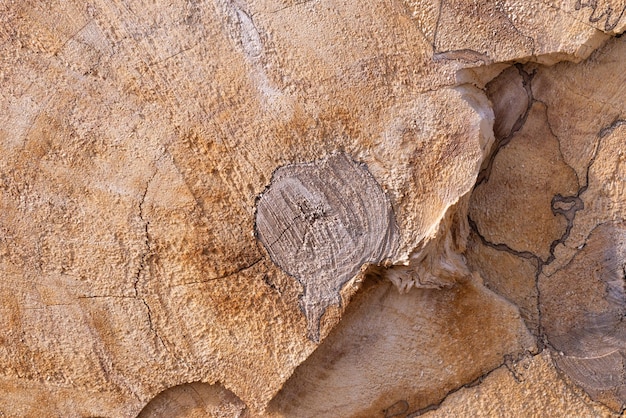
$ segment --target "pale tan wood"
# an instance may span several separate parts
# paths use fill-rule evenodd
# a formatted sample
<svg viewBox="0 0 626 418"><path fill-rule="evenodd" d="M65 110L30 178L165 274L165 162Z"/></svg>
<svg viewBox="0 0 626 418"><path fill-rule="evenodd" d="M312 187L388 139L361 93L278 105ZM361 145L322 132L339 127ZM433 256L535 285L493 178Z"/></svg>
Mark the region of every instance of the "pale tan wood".
<svg viewBox="0 0 626 418"><path fill-rule="evenodd" d="M0 2L0 412L9 416L134 416L161 392L168 399L170 388L202 383L231 392L252 416L262 415L278 393L290 393L289 377L318 350L329 350L325 342L356 300L383 290L394 293L384 314L393 314L400 305L408 317L376 331L383 343L393 330L419 325L432 334L434 352L416 352L418 363L427 365L432 402L501 363L502 357L536 349L523 324L539 336L539 288L520 275L524 285L510 292L507 285L517 280L506 261L501 275L493 254L465 255L469 236L471 252L480 243L466 216L468 209L483 236L516 239L517 250L555 258L544 270L546 277L569 262L599 219L617 221L622 214L621 137L621 40L614 40L586 63L539 67L564 60L578 63L624 28L620 1L572 2L506 0L501 2L439 1L186 1L39 1ZM362 208L352 227L345 216L339 224L366 231L354 258L330 245L337 265L316 261L317 278L293 278L295 260L281 263L254 233L258 205L280 167L317 166L339 154L346 156L347 183L360 182L363 204L354 205L355 193L342 192L344 208ZM514 224L498 231L487 206L506 208L505 192L472 191L502 132L513 131L521 113L539 121L524 127L541 158L541 171L555 187L536 186L542 197L528 196L542 222L520 232ZM574 194L591 159L586 208L578 211L567 241L551 249L550 240L574 219L568 199L544 206L549 193ZM454 316L451 304L411 303L431 296L434 302L457 294L457 305L495 314L500 321L485 323L485 336L497 329L505 333L484 341L463 331L483 332L468 318ZM474 343L472 366L448 368L466 349L449 341L438 347L435 333L453 330ZM401 366L408 351L399 349L381 364L373 363L365 375L378 377L388 365ZM527 75L537 68L530 104L523 82L508 65L525 62ZM351 398L352 413L380 413L383 403L362 404ZM372 307L360 306L365 316L352 319L357 331L366 331ZM494 99L511 84L513 106ZM383 278L376 291L361 288L374 274ZM496 155L486 188L503 170ZM511 76L499 86L490 81L504 70ZM527 157L523 147L508 157L513 163ZM389 381L389 394L411 389ZM504 300L481 285L481 277L508 300ZM369 344L372 352L385 352L384 345ZM340 371L349 379L352 368L347 365ZM589 141L588 132L607 140ZM512 336L503 350L501 335ZM445 326L436 320L451 317ZM324 384L314 378L311 387Z"/></svg>

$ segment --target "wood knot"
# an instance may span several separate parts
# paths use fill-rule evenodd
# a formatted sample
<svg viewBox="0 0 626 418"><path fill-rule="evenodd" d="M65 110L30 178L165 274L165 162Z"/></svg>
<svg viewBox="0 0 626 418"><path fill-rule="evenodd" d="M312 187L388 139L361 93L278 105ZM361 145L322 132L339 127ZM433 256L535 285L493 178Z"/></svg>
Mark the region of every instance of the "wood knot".
<svg viewBox="0 0 626 418"><path fill-rule="evenodd" d="M343 285L358 274L362 265L366 263L377 264L393 256L398 246L398 234L394 214L388 198L365 165L355 162L342 151L322 159L307 163L287 165L276 170L269 185L257 201L255 229L257 236L275 263L304 286L304 292L300 300L301 307L307 319L308 337L315 342L319 341L321 317L329 306L341 303L340 292Z"/></svg>

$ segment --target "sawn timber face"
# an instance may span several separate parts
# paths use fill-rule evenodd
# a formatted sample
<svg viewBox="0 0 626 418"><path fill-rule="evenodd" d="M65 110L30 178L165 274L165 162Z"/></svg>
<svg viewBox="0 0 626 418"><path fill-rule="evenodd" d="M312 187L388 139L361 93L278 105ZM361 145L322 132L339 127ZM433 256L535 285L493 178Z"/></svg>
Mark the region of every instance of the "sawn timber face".
<svg viewBox="0 0 626 418"><path fill-rule="evenodd" d="M277 167L310 163L341 149L366 166L388 198L397 222L398 250L368 241L377 259L389 256L399 265L395 282L421 303L394 293L385 309L399 329L421 342L423 337L441 357L401 350L420 364L433 364L427 383L438 396L499 362L499 343L476 339L474 368L446 374L452 358L464 358L466 347L420 334L414 326L431 325L442 332L480 331L485 324L470 315L458 317L446 294L475 312L508 312L496 326L515 331L521 323L513 308L476 284L475 297L452 284L439 294L414 286L439 286L440 271L453 281L467 273L463 265L464 234L461 220L451 212L473 188L479 168L491 146L493 114L476 67L489 62L583 60L607 35L589 25L591 9L582 2L578 11L574 1L509 0L480 4L468 1L208 1L25 1L0 3L0 273L0 411L11 416L134 416L159 392L193 382L220 383L252 411L262 411L302 362L312 354L341 320L347 301L359 286L343 286L341 308L323 298L319 344L306 337L311 328L301 310L305 286L276 265L254 235L256 197L264 191ZM383 320L374 333L395 347L393 330ZM592 21L613 4L612 23L619 14L616 0L599 2ZM405 398L397 386L379 405L384 409ZM366 333L370 322L357 320L356 333ZM384 346L369 347L394 363ZM362 311L376 319L375 307L362 305ZM428 303L439 300L438 311L428 311ZM584 235L575 224L570 237ZM564 152L570 165L576 153ZM388 282L380 291L396 291ZM607 74L619 73L609 62ZM597 90L601 100L612 92ZM370 372L381 375L378 363ZM510 352L527 345L513 344Z"/></svg>
<svg viewBox="0 0 626 418"><path fill-rule="evenodd" d="M302 308L307 319L308 338L318 343L320 336L320 319L330 305L341 303L340 288L368 264L377 264L392 258L398 246L398 233L394 215L390 202L377 182L364 165L354 161L342 151L313 162L283 166L276 170L267 189L258 199L255 225L257 234L274 262L304 285L304 292L300 300Z"/></svg>

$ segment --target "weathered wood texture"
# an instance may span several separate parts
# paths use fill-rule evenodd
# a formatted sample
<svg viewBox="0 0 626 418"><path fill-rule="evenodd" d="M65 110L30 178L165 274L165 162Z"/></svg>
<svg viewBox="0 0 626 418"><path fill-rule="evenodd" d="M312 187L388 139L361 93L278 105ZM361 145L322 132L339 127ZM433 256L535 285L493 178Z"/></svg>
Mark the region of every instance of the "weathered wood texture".
<svg viewBox="0 0 626 418"><path fill-rule="evenodd" d="M572 380L587 390L593 397L620 411L626 403L623 351L626 343L622 322L626 306L625 282L624 223L626 219L626 179L624 172L626 157L626 108L624 99L626 80L623 72L613 70L626 62L626 42L622 38L612 40L580 65L560 64L549 68L526 66L508 70L501 76L517 79L508 90L494 90L495 115L506 113L507 101L503 98L513 95L521 96L528 108L516 110L517 122L504 124L517 127L504 129L496 139L499 143L472 196L469 213L473 223L473 239L468 252L469 264L484 276L487 285L517 304L529 327L554 354L556 363Z"/></svg>
<svg viewBox="0 0 626 418"><path fill-rule="evenodd" d="M350 280L357 276L362 267L392 259L398 244L398 234L394 214L389 201L376 181L364 165L356 163L343 153L336 153L322 160L306 163L281 167L274 173L270 184L258 200L255 224L258 235L273 261L289 274L296 278L304 287L301 306L307 318L308 337L318 343L321 317L329 306L341 303L340 289Z"/></svg>
<svg viewBox="0 0 626 418"><path fill-rule="evenodd" d="M162 392L153 399L142 409L137 418L153 418L176 417L199 418L237 417L245 414L245 404L233 394L219 385L210 385L206 383L195 382L172 387Z"/></svg>
<svg viewBox="0 0 626 418"><path fill-rule="evenodd" d="M618 226L623 220L623 38L611 40L589 60L578 63L625 28L624 5L617 0L393 1L211 1L77 0L41 2L0 2L0 412L9 416L135 416L152 400L166 404L194 385L205 385L198 396L218 402L204 409L253 415L301 413L306 406L321 413L319 397L331 389L336 403L346 393L345 413L382 415L400 400L417 409L440 401L446 393L536 346L524 324L542 347L560 348L569 359L556 362L585 388L576 371L584 368L563 334L604 330L615 318L599 313L589 322L582 303L567 309L586 325L579 329L558 321L549 326L550 297L561 298L563 289L552 282L565 268L584 272L598 252L616 253L593 284L613 288L607 310L613 315L621 304L615 285L620 248L605 242L578 254L589 240L615 235L606 231L592 239L591 230L602 223ZM264 230L267 201L291 176L303 184L292 190L317 190L300 210L303 221L289 231L309 232L319 252L302 252L309 240L275 241L276 230ZM624 395L617 386L601 393L587 387L595 397L618 409ZM319 375L304 383L301 370L317 370L338 363L329 387ZM360 349L384 359L361 367ZM364 401L358 387L372 387ZM362 273L366 263L385 264ZM354 375L361 386L346 389ZM481 280L506 300L481 285Z"/></svg>
<svg viewBox="0 0 626 418"><path fill-rule="evenodd" d="M435 410L421 415L427 418L442 418L463 416L486 417L503 416L518 417L541 416L596 417L608 418L618 416L603 405L593 401L586 393L556 371L549 353L545 352L541 354L525 358L518 362L510 362L493 371L478 384L463 388L447 397L445 401ZM396 405L397 410L404 405Z"/></svg>

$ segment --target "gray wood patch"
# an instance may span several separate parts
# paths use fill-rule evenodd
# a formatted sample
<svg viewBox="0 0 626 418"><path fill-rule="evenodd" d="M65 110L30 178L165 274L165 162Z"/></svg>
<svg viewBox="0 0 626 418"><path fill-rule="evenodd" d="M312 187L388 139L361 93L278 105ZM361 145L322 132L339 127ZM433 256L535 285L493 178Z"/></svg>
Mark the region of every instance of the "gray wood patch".
<svg viewBox="0 0 626 418"><path fill-rule="evenodd" d="M585 243L569 263L551 275L540 277L542 323L549 342L556 352L555 359L557 364L572 380L580 385L593 397L606 403L612 408L622 409L626 404L626 319L626 223L618 221L608 221L597 226L591 231Z"/></svg>
<svg viewBox="0 0 626 418"><path fill-rule="evenodd" d="M272 259L279 267L299 281L305 288L300 300L301 307L307 319L309 339L319 341L321 317L329 306L341 303L339 292L344 284L356 275L365 263L378 263L392 257L398 246L398 232L391 203L365 165L354 161L344 153L335 153L326 158L307 163L284 166L276 170L269 186L257 200L256 223L256 233Z"/></svg>

